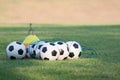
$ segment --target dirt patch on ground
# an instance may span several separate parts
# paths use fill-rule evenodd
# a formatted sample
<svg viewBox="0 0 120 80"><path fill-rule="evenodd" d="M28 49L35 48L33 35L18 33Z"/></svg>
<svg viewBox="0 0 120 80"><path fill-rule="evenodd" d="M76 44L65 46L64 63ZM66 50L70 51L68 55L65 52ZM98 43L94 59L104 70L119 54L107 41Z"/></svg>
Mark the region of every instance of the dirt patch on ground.
<svg viewBox="0 0 120 80"><path fill-rule="evenodd" d="M1 11L0 18L0 23L30 23L28 22L36 23L40 23L57 24L119 24L120 22L120 0L1 0L0 3L0 13Z"/></svg>

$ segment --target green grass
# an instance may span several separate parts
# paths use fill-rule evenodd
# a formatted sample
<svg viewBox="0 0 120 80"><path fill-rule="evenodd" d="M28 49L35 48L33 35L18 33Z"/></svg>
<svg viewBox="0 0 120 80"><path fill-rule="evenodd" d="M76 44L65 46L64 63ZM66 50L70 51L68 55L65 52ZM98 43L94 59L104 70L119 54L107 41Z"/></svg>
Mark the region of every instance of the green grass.
<svg viewBox="0 0 120 80"><path fill-rule="evenodd" d="M73 40L77 41L82 45L84 45L93 49L96 51L97 55L93 55L92 56L91 51L83 51L81 58L80 58L76 60L54 61L45 61L32 59L14 60L7 60L6 58L5 49L8 44L13 41L23 41L27 35L28 26L26 28L24 24L23 26L25 27L17 26L16 28L14 24L14 27L10 26L0 26L0 80L120 80L120 57L119 59L120 53L120 25L102 26L74 26L54 25L36 25L32 28L34 28L34 32L41 40L56 41L65 41Z"/></svg>

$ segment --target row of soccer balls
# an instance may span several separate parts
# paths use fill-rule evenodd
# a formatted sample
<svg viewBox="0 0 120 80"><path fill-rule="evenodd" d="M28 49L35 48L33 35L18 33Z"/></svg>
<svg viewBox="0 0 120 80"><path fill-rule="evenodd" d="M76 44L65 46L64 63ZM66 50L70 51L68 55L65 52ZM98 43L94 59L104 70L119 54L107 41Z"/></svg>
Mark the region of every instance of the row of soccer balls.
<svg viewBox="0 0 120 80"><path fill-rule="evenodd" d="M7 47L6 50L7 57L10 59L22 59L26 57L31 58L33 58L45 60L59 60L72 59L76 59L80 57L81 55L82 49L79 43L75 41L70 41L66 42L66 43L62 41L58 41L53 43L54 42L50 42L42 41L34 42L30 44L26 47L25 47L23 43L16 41L11 42Z"/></svg>

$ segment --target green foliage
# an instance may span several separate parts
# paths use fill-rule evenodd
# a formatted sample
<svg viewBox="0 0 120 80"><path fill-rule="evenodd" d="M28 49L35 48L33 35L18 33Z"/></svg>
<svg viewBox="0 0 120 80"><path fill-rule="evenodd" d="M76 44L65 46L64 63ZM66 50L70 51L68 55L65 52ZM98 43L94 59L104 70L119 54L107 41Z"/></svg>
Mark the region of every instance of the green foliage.
<svg viewBox="0 0 120 80"><path fill-rule="evenodd" d="M16 60L10 60L6 59L5 49L8 44L13 41L23 41L27 35L28 27L23 27L19 26L15 27L7 27L1 26L0 29L0 76L0 80L119 80L120 78L120 62L119 64L120 58L119 59L120 53L120 49L119 51L120 43L120 26L118 25L104 26L73 26L55 25L35 25L34 27L33 25L34 32L40 39L41 40L45 40L54 42L55 41L65 41L73 40L77 41L83 46L94 49L95 50L97 54L95 55L94 56L91 52L93 51L85 50L82 53L82 57L76 60L54 61L47 61L30 59Z"/></svg>

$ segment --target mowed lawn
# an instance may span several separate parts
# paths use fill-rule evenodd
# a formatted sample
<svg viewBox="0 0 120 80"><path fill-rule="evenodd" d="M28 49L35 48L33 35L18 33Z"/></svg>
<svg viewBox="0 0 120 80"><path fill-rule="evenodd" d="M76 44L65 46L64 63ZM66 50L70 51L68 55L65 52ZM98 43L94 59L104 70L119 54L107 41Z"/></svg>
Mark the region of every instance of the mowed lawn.
<svg viewBox="0 0 120 80"><path fill-rule="evenodd" d="M93 51L87 50L83 50L81 58L74 60L54 61L47 61L31 59L15 60L10 60L6 59L6 53L5 51L6 47L10 42L15 41L23 41L27 35L28 27L27 25L14 25L14 27L10 26L0 26L0 80L120 80L120 25L100 26L74 26L54 25L33 25L34 33L38 36L40 40L45 40L53 42L58 41L62 41L66 42L70 40L74 40L78 42L83 46L94 49L95 55L91 53Z"/></svg>

